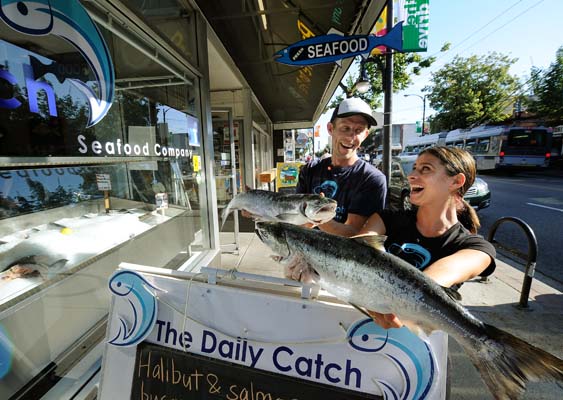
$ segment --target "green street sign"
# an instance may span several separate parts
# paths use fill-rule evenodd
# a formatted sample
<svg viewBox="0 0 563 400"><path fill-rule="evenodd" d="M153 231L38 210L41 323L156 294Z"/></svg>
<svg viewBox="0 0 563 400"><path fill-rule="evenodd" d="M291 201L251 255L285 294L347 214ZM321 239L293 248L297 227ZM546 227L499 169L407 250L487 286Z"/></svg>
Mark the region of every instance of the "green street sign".
<svg viewBox="0 0 563 400"><path fill-rule="evenodd" d="M403 52L419 52L426 51L428 46L429 12L429 0L405 0L404 7L403 40Z"/></svg>

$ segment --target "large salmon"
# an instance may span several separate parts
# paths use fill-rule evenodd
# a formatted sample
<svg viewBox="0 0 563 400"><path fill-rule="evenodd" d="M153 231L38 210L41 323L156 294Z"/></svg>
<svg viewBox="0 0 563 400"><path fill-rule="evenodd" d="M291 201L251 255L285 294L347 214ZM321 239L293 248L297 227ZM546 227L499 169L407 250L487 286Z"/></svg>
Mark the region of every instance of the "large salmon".
<svg viewBox="0 0 563 400"><path fill-rule="evenodd" d="M435 330L442 330L455 339L464 349L494 396L498 400L516 400L525 390L526 382L530 380L563 381L563 361L552 355L523 341L519 338L481 321L450 296L445 289L410 264L395 256L367 245L368 238L346 238L283 223L257 223L257 233L261 240L279 255L279 260L292 264L299 262L306 268L315 268L320 286L342 300L367 309L385 313L394 313L412 330L421 330L428 334Z"/></svg>

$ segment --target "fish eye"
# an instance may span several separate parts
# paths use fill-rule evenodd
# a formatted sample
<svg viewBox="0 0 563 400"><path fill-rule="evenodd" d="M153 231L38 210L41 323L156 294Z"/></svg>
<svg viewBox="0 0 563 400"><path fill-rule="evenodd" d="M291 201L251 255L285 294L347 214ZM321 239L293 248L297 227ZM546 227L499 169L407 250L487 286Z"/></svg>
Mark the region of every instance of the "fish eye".
<svg viewBox="0 0 563 400"><path fill-rule="evenodd" d="M369 340L369 336L368 334L364 334L365 335L362 335L361 339L363 340L361 341L367 342Z"/></svg>
<svg viewBox="0 0 563 400"><path fill-rule="evenodd" d="M17 8L19 12L23 15L27 15L29 11L26 5L22 2L18 2L17 4Z"/></svg>
<svg viewBox="0 0 563 400"><path fill-rule="evenodd" d="M117 282L117 287L121 287L122 283L121 282Z"/></svg>

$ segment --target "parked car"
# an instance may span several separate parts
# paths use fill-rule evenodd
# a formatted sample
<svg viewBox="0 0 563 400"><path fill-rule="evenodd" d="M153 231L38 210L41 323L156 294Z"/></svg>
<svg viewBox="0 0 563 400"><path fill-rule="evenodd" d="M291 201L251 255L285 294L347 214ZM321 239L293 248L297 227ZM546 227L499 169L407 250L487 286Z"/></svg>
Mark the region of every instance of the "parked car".
<svg viewBox="0 0 563 400"><path fill-rule="evenodd" d="M410 187L407 176L412 171L413 165L417 157L416 155L408 155L410 156L393 157L391 165L391 174L388 192L388 204L390 208L407 210L413 207L410 202ZM482 178L476 177L474 184L467 191L464 198L472 207L478 210L488 207L490 205L491 195L488 185Z"/></svg>

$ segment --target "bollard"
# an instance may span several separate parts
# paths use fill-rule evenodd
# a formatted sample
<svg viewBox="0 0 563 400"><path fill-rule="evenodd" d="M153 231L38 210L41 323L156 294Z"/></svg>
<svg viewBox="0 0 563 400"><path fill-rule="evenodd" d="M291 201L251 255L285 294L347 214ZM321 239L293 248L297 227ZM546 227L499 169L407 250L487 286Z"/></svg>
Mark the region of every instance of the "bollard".
<svg viewBox="0 0 563 400"><path fill-rule="evenodd" d="M494 236L499 226L505 222L512 222L518 225L523 230L527 237L528 241L528 248L527 261L524 278L522 286L520 299L519 303L519 307L524 308L529 308L528 300L532 282L535 272L538 249L537 240L533 231L529 225L521 219L514 217L501 217L491 226L487 240L493 244L498 243L500 247L510 250L515 250L506 247L494 240Z"/></svg>

